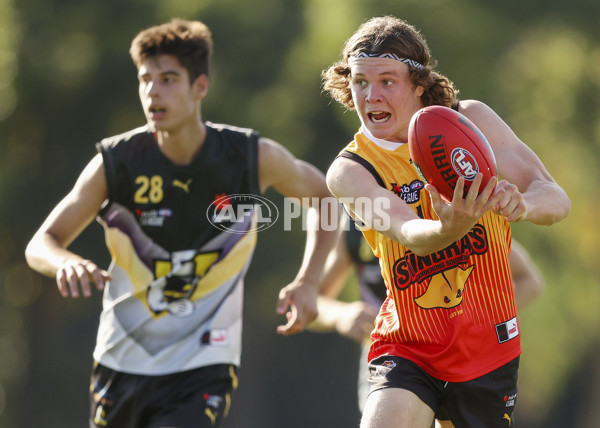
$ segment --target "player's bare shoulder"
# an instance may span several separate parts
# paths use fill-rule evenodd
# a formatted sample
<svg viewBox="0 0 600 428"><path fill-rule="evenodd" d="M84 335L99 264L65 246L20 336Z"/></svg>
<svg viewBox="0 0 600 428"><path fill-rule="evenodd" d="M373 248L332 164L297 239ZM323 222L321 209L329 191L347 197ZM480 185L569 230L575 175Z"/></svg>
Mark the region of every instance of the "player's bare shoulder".
<svg viewBox="0 0 600 428"><path fill-rule="evenodd" d="M269 187L278 185L295 176L298 168L298 161L290 151L281 144L271 139L264 137L260 137L258 141L258 158L259 178L261 190L264 191Z"/></svg>
<svg viewBox="0 0 600 428"><path fill-rule="evenodd" d="M326 173L326 182L329 189L332 194L337 197L347 195L350 184L352 181L351 175L359 171L353 172L354 167L358 164L345 158L337 157L329 167Z"/></svg>

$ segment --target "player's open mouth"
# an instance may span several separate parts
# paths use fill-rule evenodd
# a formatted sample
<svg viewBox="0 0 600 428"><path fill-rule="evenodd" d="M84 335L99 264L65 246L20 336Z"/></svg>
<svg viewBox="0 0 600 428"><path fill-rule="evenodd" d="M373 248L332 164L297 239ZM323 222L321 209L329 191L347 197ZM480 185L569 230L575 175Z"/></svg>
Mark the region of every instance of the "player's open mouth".
<svg viewBox="0 0 600 428"><path fill-rule="evenodd" d="M391 116L391 114L387 112L370 112L369 111L368 116L371 122L378 123L383 123L387 121Z"/></svg>
<svg viewBox="0 0 600 428"><path fill-rule="evenodd" d="M149 111L149 116L154 120L159 120L163 118L166 112L166 109L160 107L152 106L151 106L148 111Z"/></svg>

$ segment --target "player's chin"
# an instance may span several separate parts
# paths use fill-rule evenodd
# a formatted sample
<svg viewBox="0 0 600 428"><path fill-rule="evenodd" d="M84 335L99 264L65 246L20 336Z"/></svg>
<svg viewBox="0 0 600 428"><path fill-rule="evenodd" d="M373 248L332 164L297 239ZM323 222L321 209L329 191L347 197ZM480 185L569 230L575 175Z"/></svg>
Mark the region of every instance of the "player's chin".
<svg viewBox="0 0 600 428"><path fill-rule="evenodd" d="M156 131L168 131L168 127L166 126L165 122L161 121L150 121L148 122L151 128Z"/></svg>
<svg viewBox="0 0 600 428"><path fill-rule="evenodd" d="M147 116L147 121L149 126L153 129L157 131L167 131L168 129L168 123L165 119L164 117L156 117L156 115Z"/></svg>
<svg viewBox="0 0 600 428"><path fill-rule="evenodd" d="M372 120L367 121L365 124L370 133L376 138L386 140L393 141L394 130L392 126L391 116L384 121L380 120L376 121Z"/></svg>

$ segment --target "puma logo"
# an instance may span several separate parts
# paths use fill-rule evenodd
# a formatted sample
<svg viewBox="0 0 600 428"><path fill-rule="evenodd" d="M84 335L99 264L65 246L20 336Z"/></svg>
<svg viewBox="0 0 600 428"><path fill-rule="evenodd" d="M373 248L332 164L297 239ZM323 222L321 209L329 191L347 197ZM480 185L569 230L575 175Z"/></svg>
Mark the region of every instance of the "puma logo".
<svg viewBox="0 0 600 428"><path fill-rule="evenodd" d="M511 425L512 427L512 420L510 416L506 413L505 413L503 417L503 419L507 419L510 427Z"/></svg>
<svg viewBox="0 0 600 428"><path fill-rule="evenodd" d="M188 179L185 183L177 179L172 180L172 184L174 187L178 187L182 189L187 193L189 194L189 187L192 181L192 179Z"/></svg>
<svg viewBox="0 0 600 428"><path fill-rule="evenodd" d="M436 275L431 278L427 289L421 296L415 299L415 303L424 309L441 308L449 309L457 306L462 303L465 285L470 275L474 268L474 264L464 269L458 267L441 273Z"/></svg>
<svg viewBox="0 0 600 428"><path fill-rule="evenodd" d="M94 419L94 423L101 426L106 426L108 422L105 420L106 413L102 405L99 405L96 412Z"/></svg>
<svg viewBox="0 0 600 428"><path fill-rule="evenodd" d="M214 426L215 424L218 413L218 412L213 413L210 409L206 408L205 410L205 414L208 416L211 421L211 425Z"/></svg>

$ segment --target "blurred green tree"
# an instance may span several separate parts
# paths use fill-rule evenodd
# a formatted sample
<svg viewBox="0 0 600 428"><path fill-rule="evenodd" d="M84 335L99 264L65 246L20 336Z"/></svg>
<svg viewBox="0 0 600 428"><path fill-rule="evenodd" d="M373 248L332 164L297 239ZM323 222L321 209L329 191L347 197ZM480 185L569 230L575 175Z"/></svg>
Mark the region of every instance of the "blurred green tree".
<svg viewBox="0 0 600 428"><path fill-rule="evenodd" d="M441 71L457 83L462 98L478 98L494 107L540 157L573 199L570 218L551 228L515 223L514 234L531 250L548 283L542 297L522 314L523 352L518 410L521 427L565 427L556 412L564 401L564 391L579 388L600 399L592 376L573 384L580 367L589 368L592 352L599 347L600 299L600 235L596 218L599 206L597 191L583 191L585 184L598 182L600 153L600 35L597 28L600 4L592 0L473 1L357 0L154 1L0 0L0 373L0 427L6 428L82 426L87 418L87 382L101 297L97 295L86 301L67 301L59 297L53 280L32 273L23 262L23 247L53 205L66 193L94 151L94 142L142 123L144 119L138 104L135 70L127 54L130 41L140 29L176 17L204 20L212 28L215 40L214 73L204 112L208 120L256 128L325 171L339 150L349 141L358 124L355 118L320 93L320 72L339 58L343 42L363 20L375 15L394 14L416 25L427 38ZM353 344L335 336L306 333L292 338L278 338L274 331L279 320L274 311L277 290L293 276L302 250L302 231L284 232L281 224L261 234L255 259L247 280L246 318L241 386L235 397L229 426L292 427L357 425L354 389L356 354ZM99 226L93 225L73 244L78 251L106 265L109 261ZM588 419L567 419L571 426L591 427L597 424L598 411L583 401L574 404Z"/></svg>

